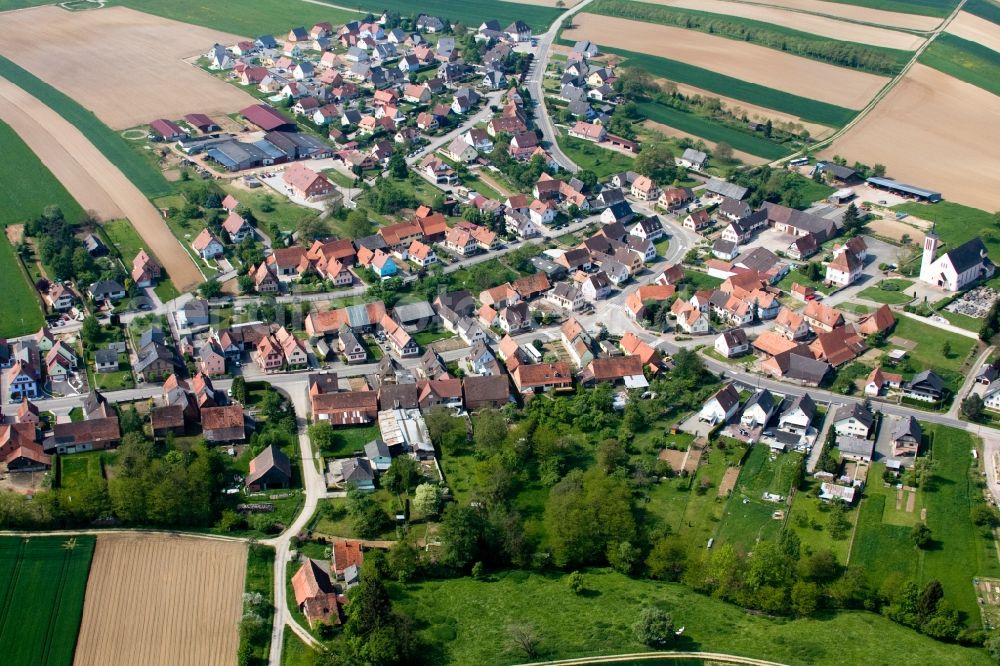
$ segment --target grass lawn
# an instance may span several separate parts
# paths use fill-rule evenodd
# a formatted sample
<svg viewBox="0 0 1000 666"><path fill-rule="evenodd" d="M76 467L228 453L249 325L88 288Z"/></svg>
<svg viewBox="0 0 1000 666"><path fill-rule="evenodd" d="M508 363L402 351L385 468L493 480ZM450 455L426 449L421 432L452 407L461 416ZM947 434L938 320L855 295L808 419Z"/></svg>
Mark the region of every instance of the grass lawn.
<svg viewBox="0 0 1000 666"><path fill-rule="evenodd" d="M558 145L568 157L584 169L593 171L600 178L605 178L615 173L634 169L634 159L622 153L601 147L595 143L569 136L560 131L556 136Z"/></svg>
<svg viewBox="0 0 1000 666"><path fill-rule="evenodd" d="M520 275L498 259L492 259L473 265L464 267L447 275L449 289L454 290L465 288L470 290L474 295L485 289L510 281L516 280Z"/></svg>
<svg viewBox="0 0 1000 666"><path fill-rule="evenodd" d="M411 337L422 347L426 346L436 341L455 337L455 334L449 331L442 329L435 330L427 330L418 332Z"/></svg>
<svg viewBox="0 0 1000 666"><path fill-rule="evenodd" d="M784 523L771 517L775 511L787 509L785 502L772 502L761 499L765 492L787 497L798 469L801 465L802 455L797 452L771 456L768 446L757 444L752 449L741 471L735 488L727 503L716 537L721 543L733 543L749 550L757 540L775 537Z"/></svg>
<svg viewBox="0 0 1000 666"><path fill-rule="evenodd" d="M242 206L250 210L258 221L260 228L266 232L269 223L274 222L283 232L293 233L302 219L311 218L316 215L316 211L290 202L287 198L277 195L268 188L261 188L257 191L250 191L230 185L223 185L222 188L227 194L231 194L237 198Z"/></svg>
<svg viewBox="0 0 1000 666"><path fill-rule="evenodd" d="M284 634L281 665L284 666L312 666L316 663L318 653L312 648L304 643L294 632L285 630Z"/></svg>
<svg viewBox="0 0 1000 666"><path fill-rule="evenodd" d="M936 39L919 58L920 62L943 72L953 77L981 88L996 95L1000 95L1000 53L978 43L944 32Z"/></svg>
<svg viewBox="0 0 1000 666"><path fill-rule="evenodd" d="M834 540L829 531L830 522L828 506L816 497L815 489L818 484L815 480L810 480L807 486L795 493L786 526L799 536L803 553L811 553L830 549L836 556L839 563L843 565L847 563L850 547L850 529L844 538ZM856 509L845 513L845 518L853 524L857 519L859 513ZM874 477L870 474L869 479Z"/></svg>
<svg viewBox="0 0 1000 666"><path fill-rule="evenodd" d="M793 268L777 283L777 286L784 291L790 293L793 285L797 283L801 285L811 287L817 291L822 293L826 293L826 287L822 280L811 280L804 274Z"/></svg>
<svg viewBox="0 0 1000 666"><path fill-rule="evenodd" d="M717 289L722 283L721 279L696 270L686 269L683 284L688 285L693 290Z"/></svg>
<svg viewBox="0 0 1000 666"><path fill-rule="evenodd" d="M82 613L84 596L95 540L93 536L70 537L37 537L29 540L15 537L0 537L0 569L6 573L0 577L0 643L3 647L3 661L6 666L36 666L40 664L59 666L72 664Z"/></svg>
<svg viewBox="0 0 1000 666"><path fill-rule="evenodd" d="M798 116L802 119L838 128L850 121L858 112L849 109L792 94L725 75L691 64L627 50L602 46L602 52L612 53L625 57L628 65L640 67L655 76L698 87L713 93ZM559 43L572 46L572 41L560 39Z"/></svg>
<svg viewBox="0 0 1000 666"><path fill-rule="evenodd" d="M108 5L120 5L148 13L179 21L207 27L247 37L255 37L265 33L271 33L280 38L292 28L303 24L307 29L316 22L329 21L336 26L363 16L359 13L307 3L291 12L287 2L280 0L257 0L250 4L232 0L225 0L213 3L206 3L195 0L172 0L165 2L154 0L112 0Z"/></svg>
<svg viewBox="0 0 1000 666"><path fill-rule="evenodd" d="M653 243L656 250L658 256L663 257L667 251L669 247L670 242L668 238L664 238L660 240Z"/></svg>
<svg viewBox="0 0 1000 666"><path fill-rule="evenodd" d="M932 368L955 389L960 385L963 365L971 349L976 346L977 341L965 336L952 333L905 316L899 316L890 337L895 336L917 343L915 348L907 351L914 366L921 369ZM951 346L950 356L944 356L942 349L946 341ZM893 346L889 341L888 346Z"/></svg>
<svg viewBox="0 0 1000 666"><path fill-rule="evenodd" d="M76 128L141 191L149 198L170 192L171 187L160 172L139 154L116 132L105 125L91 112L72 99L9 60L0 56L0 74L32 95L55 111Z"/></svg>
<svg viewBox="0 0 1000 666"><path fill-rule="evenodd" d="M100 228L118 251L126 270L131 270L132 262L141 249L145 251L156 259L156 253L149 249L127 219L121 220L115 220L102 224ZM180 294L167 276L154 287L154 291L163 303L177 298Z"/></svg>
<svg viewBox="0 0 1000 666"><path fill-rule="evenodd" d="M121 369L115 372L105 373L94 373L94 379L97 389L102 390L116 390L129 389L134 387L134 379L127 360L127 354L119 354L119 366Z"/></svg>
<svg viewBox="0 0 1000 666"><path fill-rule="evenodd" d="M871 613L846 612L814 619L774 620L698 594L678 584L658 583L631 578L606 570L584 571L585 594L575 595L567 587L565 576L522 571L502 572L484 581L463 578L401 586L393 583L390 592L402 609L417 621L417 629L431 641L443 643L440 655L429 655L431 663L473 664L491 666L524 661L498 648L507 641L507 626L518 622L533 625L540 640L540 659L572 658L587 655L648 651L647 647L635 641L631 627L641 607L652 604L672 612L677 623L688 628L674 649L720 652L794 664L894 663L899 654L920 655L921 663L943 665L990 664L985 652L941 643Z"/></svg>
<svg viewBox="0 0 1000 666"><path fill-rule="evenodd" d="M708 118L653 102L644 102L637 105L640 114L651 120L697 136L712 142L726 142L735 149L771 160L778 159L794 152L794 147L776 143L759 136L723 125Z"/></svg>
<svg viewBox="0 0 1000 666"><path fill-rule="evenodd" d="M336 444L333 449L322 451L326 457L347 457L358 451L362 450L367 443L381 437L378 424L366 426L342 427L335 428Z"/></svg>
<svg viewBox="0 0 1000 666"><path fill-rule="evenodd" d="M884 279L877 284L866 288L858 293L858 297L864 299L886 304L902 304L913 300L913 297L902 292L913 285L913 281L899 278L892 279Z"/></svg>
<svg viewBox="0 0 1000 666"><path fill-rule="evenodd" d="M273 609L273 581L275 552L273 547L256 544L249 548L245 581L245 593L259 593L268 603L268 607ZM264 643L250 646L250 664L266 664L269 656L271 633L267 632L267 638ZM270 622L271 615L261 618ZM292 631L287 631L286 635L294 635Z"/></svg>
<svg viewBox="0 0 1000 666"><path fill-rule="evenodd" d="M952 202L944 201L934 204L906 203L891 207L893 211L900 211L933 222L935 231L939 236L946 250L952 249L975 237L980 236L986 245L989 252L995 256L1000 254L1000 238L992 234L983 234L988 229L993 230L992 215L985 211Z"/></svg>
<svg viewBox="0 0 1000 666"><path fill-rule="evenodd" d="M347 501L344 497L320 501L331 508L327 511L319 511L317 515L319 516L312 528L313 531L329 536L335 536L353 538L358 538L350 516L347 511ZM385 490L380 489L371 494L390 517L402 509L396 497ZM389 527L375 538L380 539L387 539L391 540L397 538L395 527L390 523Z"/></svg>
<svg viewBox="0 0 1000 666"><path fill-rule="evenodd" d="M950 322L949 323L960 328L977 333L980 331L984 320L982 319L942 309L936 312Z"/></svg>

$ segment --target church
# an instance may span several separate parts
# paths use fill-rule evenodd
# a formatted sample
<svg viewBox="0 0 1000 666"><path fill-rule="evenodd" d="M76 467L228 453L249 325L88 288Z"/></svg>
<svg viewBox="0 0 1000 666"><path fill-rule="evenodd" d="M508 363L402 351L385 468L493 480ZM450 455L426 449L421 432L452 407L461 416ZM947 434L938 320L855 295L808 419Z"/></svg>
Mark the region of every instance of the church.
<svg viewBox="0 0 1000 666"><path fill-rule="evenodd" d="M995 268L987 255L987 250L981 238L976 237L959 246L944 253L935 259L935 255L940 243L939 237L932 231L925 237L920 274L921 281L942 288L947 291L959 291L982 278L987 278L993 275Z"/></svg>

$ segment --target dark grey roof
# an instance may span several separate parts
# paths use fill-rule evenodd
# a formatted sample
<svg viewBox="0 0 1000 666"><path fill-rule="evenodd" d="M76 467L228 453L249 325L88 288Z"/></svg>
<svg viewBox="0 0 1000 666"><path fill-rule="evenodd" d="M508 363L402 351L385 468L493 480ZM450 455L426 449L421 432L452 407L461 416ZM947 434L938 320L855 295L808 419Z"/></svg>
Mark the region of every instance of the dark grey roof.
<svg viewBox="0 0 1000 666"><path fill-rule="evenodd" d="M806 416L811 420L815 415L816 409L816 405L812 398L808 394L804 394L797 397L790 403L784 413L789 413L797 409L801 409Z"/></svg>
<svg viewBox="0 0 1000 666"><path fill-rule="evenodd" d="M140 349L147 347L149 344L154 343L163 344L165 339L164 333L160 328L153 326L142 333L139 340L139 345Z"/></svg>
<svg viewBox="0 0 1000 666"><path fill-rule="evenodd" d="M848 180L858 176L855 170L844 165L841 165L830 162L818 162L815 169L820 173L828 173L841 180Z"/></svg>
<svg viewBox="0 0 1000 666"><path fill-rule="evenodd" d="M742 219L753 211L747 203L733 198L725 197L719 208L719 212L728 216L734 216Z"/></svg>
<svg viewBox="0 0 1000 666"><path fill-rule="evenodd" d="M92 390L85 398L82 407L86 419L90 419L93 415L98 414L104 408L106 408L107 402L106 398L98 390Z"/></svg>
<svg viewBox="0 0 1000 666"><path fill-rule="evenodd" d="M910 437L919 443L921 441L922 431L918 421L912 416L905 416L898 423L892 434L892 440L898 440Z"/></svg>
<svg viewBox="0 0 1000 666"><path fill-rule="evenodd" d="M815 359L808 353L807 348L803 350L795 349L780 353L773 358L781 369L783 377L804 382L813 385L819 385L830 370L830 364Z"/></svg>
<svg viewBox="0 0 1000 666"><path fill-rule="evenodd" d="M843 436L837 438L837 446L841 454L860 456L867 458L871 458L873 453L875 443L874 440L864 439L851 436Z"/></svg>
<svg viewBox="0 0 1000 666"><path fill-rule="evenodd" d="M717 401L722 409L727 413L733 406L738 405L740 400L739 393L733 384L729 384L720 390L713 396Z"/></svg>
<svg viewBox="0 0 1000 666"><path fill-rule="evenodd" d="M866 426L870 428L874 421L874 414L859 403L853 403L848 405L843 405L839 407L835 414L834 423L853 417Z"/></svg>
<svg viewBox="0 0 1000 666"><path fill-rule="evenodd" d="M911 381L907 383L907 388L930 389L940 393L944 391L945 385L943 380L931 370L924 370L913 377Z"/></svg>
<svg viewBox="0 0 1000 666"><path fill-rule="evenodd" d="M705 187L706 191L734 199L741 200L745 198L748 192L747 188L714 178L709 180Z"/></svg>
<svg viewBox="0 0 1000 666"><path fill-rule="evenodd" d="M348 483L353 482L372 481L375 477L374 472L369 461L364 458L352 458L341 461L341 468L344 481Z"/></svg>
<svg viewBox="0 0 1000 666"><path fill-rule="evenodd" d="M422 321L428 321L434 318L436 314L432 306L426 301L417 301L419 302L405 303L397 305L392 309L393 318L400 323L405 323Z"/></svg>
<svg viewBox="0 0 1000 666"><path fill-rule="evenodd" d="M89 290L93 298L97 299L104 298L113 293L124 291L124 286L114 280L102 280L90 285Z"/></svg>
<svg viewBox="0 0 1000 666"><path fill-rule="evenodd" d="M246 480L246 484L250 485L261 479L264 475L273 470L276 470L287 479L290 480L292 475L291 464L289 458L282 451L272 444L267 447L250 462L254 472L249 474Z"/></svg>
<svg viewBox="0 0 1000 666"><path fill-rule="evenodd" d="M760 272L766 272L781 260L772 252L766 248L762 247L756 247L749 253L742 255L738 263L750 270L754 270Z"/></svg>
<svg viewBox="0 0 1000 666"><path fill-rule="evenodd" d="M765 389L753 394L747 402L744 408L744 411L755 405L759 405L766 413L773 413L775 406L775 400L773 395L769 390Z"/></svg>
<svg viewBox="0 0 1000 666"><path fill-rule="evenodd" d="M745 331L741 328L733 328L722 333L723 337L729 347L748 345L748 339Z"/></svg>
<svg viewBox="0 0 1000 666"><path fill-rule="evenodd" d="M619 201L610 205L608 208L616 220L622 220L634 215L634 213L629 204L625 201Z"/></svg>
<svg viewBox="0 0 1000 666"><path fill-rule="evenodd" d="M953 249L945 253L957 273L961 274L981 263L985 260L988 262L987 254L987 250L981 238L976 237Z"/></svg>
<svg viewBox="0 0 1000 666"><path fill-rule="evenodd" d="M390 457L390 451L388 446L382 439L377 439L367 443L364 448L365 454L369 459L379 457Z"/></svg>
<svg viewBox="0 0 1000 666"><path fill-rule="evenodd" d="M712 250L722 253L729 254L733 254L738 246L735 242L725 240L720 238L713 243Z"/></svg>
<svg viewBox="0 0 1000 666"><path fill-rule="evenodd" d="M134 368L138 372L142 372L158 360L164 360L173 363L174 359L172 352L167 348L160 344L154 342L141 348L138 354L138 360Z"/></svg>
<svg viewBox="0 0 1000 666"><path fill-rule="evenodd" d="M118 364L118 354L116 351L109 349L101 349L96 351L94 355L96 364L103 365L114 364Z"/></svg>

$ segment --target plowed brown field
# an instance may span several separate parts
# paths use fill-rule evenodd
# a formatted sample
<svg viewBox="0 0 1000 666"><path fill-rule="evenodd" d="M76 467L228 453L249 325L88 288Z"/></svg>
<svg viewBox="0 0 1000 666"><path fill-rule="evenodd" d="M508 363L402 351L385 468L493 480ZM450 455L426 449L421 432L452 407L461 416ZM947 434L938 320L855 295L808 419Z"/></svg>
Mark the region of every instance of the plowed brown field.
<svg viewBox="0 0 1000 666"><path fill-rule="evenodd" d="M914 50L923 42L923 38L912 34L874 26L842 21L834 18L800 11L757 5L741 1L734 2L727 0L643 0L650 3L685 9L696 10L728 16L735 16L773 24L833 39L906 50Z"/></svg>
<svg viewBox="0 0 1000 666"><path fill-rule="evenodd" d="M887 78L794 56L777 50L689 30L611 17L582 13L573 18L574 28L563 33L568 40L588 39L596 44L649 54L691 64L739 79L805 97L853 109L862 109L887 82Z"/></svg>
<svg viewBox="0 0 1000 666"><path fill-rule="evenodd" d="M191 258L170 231L158 212L133 183L94 146L78 129L37 99L5 79L0 78L0 119L9 124L85 210L94 210L103 219L128 218L148 246L153 249L177 288L187 291L205 280Z"/></svg>
<svg viewBox="0 0 1000 666"><path fill-rule="evenodd" d="M204 666L230 666L236 662L246 560L246 545L240 542L167 535L137 534L101 534L98 538L87 586L83 618L74 661L75 666L117 666L121 665L170 666L185 664Z"/></svg>
<svg viewBox="0 0 1000 666"><path fill-rule="evenodd" d="M982 89L920 64L915 64L905 77L878 105L873 111L823 153L821 157L844 156L849 162L878 163L884 164L890 177L917 186L938 191L947 199L989 211L1000 209L1000 193L996 186L996 175L1000 170L1000 98Z"/></svg>
<svg viewBox="0 0 1000 666"><path fill-rule="evenodd" d="M1000 28L995 24L977 16L966 12L959 12L955 19L947 27L945 31L961 38L978 43L1000 53Z"/></svg>
<svg viewBox="0 0 1000 666"><path fill-rule="evenodd" d="M114 129L123 129L147 123L156 118L178 119L186 113L226 114L257 101L248 94L182 60L207 52L214 43L233 44L239 38L222 32L169 20L122 7L112 7L74 13L52 5L0 14L0 53L77 101Z"/></svg>
<svg viewBox="0 0 1000 666"><path fill-rule="evenodd" d="M857 5L819 0L745 0L749 3L779 6L814 13L821 14L868 23L923 31L932 30L940 24L943 19L932 17L867 8Z"/></svg>

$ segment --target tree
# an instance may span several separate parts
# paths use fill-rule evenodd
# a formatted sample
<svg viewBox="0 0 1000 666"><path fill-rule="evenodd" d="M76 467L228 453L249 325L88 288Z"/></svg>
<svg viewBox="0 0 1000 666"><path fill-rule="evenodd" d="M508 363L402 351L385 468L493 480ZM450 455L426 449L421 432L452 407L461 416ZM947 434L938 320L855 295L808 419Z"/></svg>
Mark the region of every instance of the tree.
<svg viewBox="0 0 1000 666"><path fill-rule="evenodd" d="M952 354L952 348L951 344L949 340L945 340L941 348L942 353L945 358L950 358Z"/></svg>
<svg viewBox="0 0 1000 666"><path fill-rule="evenodd" d="M479 558L484 539L485 522L479 512L473 507L451 504L446 508L441 526L440 537L443 544L442 561L458 569L463 569Z"/></svg>
<svg viewBox="0 0 1000 666"><path fill-rule="evenodd" d="M397 578L401 582L406 582L413 579L420 567L420 553L409 540L404 539L396 542L388 554L388 563L391 571L395 573Z"/></svg>
<svg viewBox="0 0 1000 666"><path fill-rule="evenodd" d="M720 142L716 144L715 151L715 157L724 161L728 161L732 160L734 155L732 146L725 142Z"/></svg>
<svg viewBox="0 0 1000 666"><path fill-rule="evenodd" d="M979 502L972 507L971 514L971 519L975 525L985 527L994 527L997 523L997 515L996 510L984 502Z"/></svg>
<svg viewBox="0 0 1000 666"><path fill-rule="evenodd" d="M477 450L482 455L489 455L498 450L507 438L508 427L506 418L498 409L484 409L473 417L473 440Z"/></svg>
<svg viewBox="0 0 1000 666"><path fill-rule="evenodd" d="M933 541L930 528L924 523L921 522L914 526L911 532L911 539L916 546L921 549L925 549L929 547Z"/></svg>
<svg viewBox="0 0 1000 666"><path fill-rule="evenodd" d="M645 175L657 182L670 182L674 181L675 169L674 156L667 143L654 143L646 144L635 159L635 170Z"/></svg>
<svg viewBox="0 0 1000 666"><path fill-rule="evenodd" d="M308 216L303 218L297 223L296 228L299 242L305 245L311 245L313 241L326 238L330 236L330 230L326 221L317 216Z"/></svg>
<svg viewBox="0 0 1000 666"><path fill-rule="evenodd" d="M389 468L382 477L382 482L389 491L398 494L408 494L412 488L416 488L421 476L420 468L415 459L410 456L402 455L394 458Z"/></svg>
<svg viewBox="0 0 1000 666"><path fill-rule="evenodd" d="M584 581L583 574L578 571L573 571L568 575L566 580L568 588L575 594L580 595L584 590Z"/></svg>
<svg viewBox="0 0 1000 666"><path fill-rule="evenodd" d="M937 611L939 602L944 598L944 591L941 583L937 580L931 580L926 585L922 591L917 602L917 612L921 622L925 622L931 618Z"/></svg>
<svg viewBox="0 0 1000 666"><path fill-rule="evenodd" d="M428 483L423 483L417 486L413 503L416 510L424 517L429 519L437 517L440 511L441 506L442 494L440 487L434 484Z"/></svg>
<svg viewBox="0 0 1000 666"><path fill-rule="evenodd" d="M203 298L210 299L218 297L221 292L222 287L218 280L211 278L202 284L199 288L199 292Z"/></svg>
<svg viewBox="0 0 1000 666"><path fill-rule="evenodd" d="M801 573L803 577L811 581L824 582L828 582L833 580L840 574L840 568L835 556L832 551L828 549L824 549L812 554L801 563Z"/></svg>
<svg viewBox="0 0 1000 666"><path fill-rule="evenodd" d="M628 541L623 541L619 543L610 545L608 549L607 557L609 562L614 569L619 572L630 576L634 571L638 563L641 552L638 548L634 546Z"/></svg>
<svg viewBox="0 0 1000 666"><path fill-rule="evenodd" d="M375 227L366 214L362 209L356 209L349 212L345 224L345 229L352 239L358 239L371 235Z"/></svg>
<svg viewBox="0 0 1000 666"><path fill-rule="evenodd" d="M237 279L238 287L240 294L249 294L254 290L255 286L253 278L248 275L240 275Z"/></svg>
<svg viewBox="0 0 1000 666"><path fill-rule="evenodd" d="M234 401L244 404L247 402L247 392L245 379L241 376L238 376L233 379L231 386L232 397Z"/></svg>
<svg viewBox="0 0 1000 666"><path fill-rule="evenodd" d="M330 451L334 446L337 440L337 436L333 427L328 421L319 421L309 426L308 433L313 446L322 452ZM234 400L235 398L235 389L234 391Z"/></svg>
<svg viewBox="0 0 1000 666"><path fill-rule="evenodd" d="M508 636L507 645L507 651L523 654L527 659L535 659L539 653L539 640L536 632L533 626L529 624L514 624L507 627Z"/></svg>
<svg viewBox="0 0 1000 666"><path fill-rule="evenodd" d="M646 561L649 577L661 580L678 581L683 573L687 558L687 553L682 543L676 537L667 536L657 540L647 557Z"/></svg>
<svg viewBox="0 0 1000 666"><path fill-rule="evenodd" d="M820 593L818 587L815 583L803 581L798 581L792 586L791 595L791 602L793 611L800 617L806 617L812 615L816 610L818 606Z"/></svg>
<svg viewBox="0 0 1000 666"><path fill-rule="evenodd" d="M93 315L87 315L84 319L81 326L81 336L88 346L92 347L97 344L101 337L101 326L97 319Z"/></svg>
<svg viewBox="0 0 1000 666"><path fill-rule="evenodd" d="M970 420L974 421L979 420L982 416L984 408L984 404L982 399L978 394L972 393L969 396L962 400L960 409L963 415Z"/></svg>
<svg viewBox="0 0 1000 666"><path fill-rule="evenodd" d="M617 440L613 439L605 439L598 444L597 453L597 465L607 474L611 474L628 463L628 455L621 443ZM630 405L633 404L630 400Z"/></svg>
<svg viewBox="0 0 1000 666"><path fill-rule="evenodd" d="M390 517L372 496L353 488L347 492L348 510L355 532L360 538L367 539L376 537L391 525Z"/></svg>
<svg viewBox="0 0 1000 666"><path fill-rule="evenodd" d="M844 229L849 232L855 232L860 231L863 226L863 221L857 207L854 202L851 202L846 209L843 222Z"/></svg>
<svg viewBox="0 0 1000 666"><path fill-rule="evenodd" d="M633 632L637 640L652 647L661 648L668 646L676 638L673 620L671 614L655 607L647 606L641 610L639 615L633 626Z"/></svg>
<svg viewBox="0 0 1000 666"><path fill-rule="evenodd" d="M392 154L387 163L387 168L391 176L398 180L402 180L406 178L408 174L408 167L402 153L397 151Z"/></svg>
<svg viewBox="0 0 1000 666"><path fill-rule="evenodd" d="M992 659L997 663L1000 664L1000 632L993 632L985 642L985 646Z"/></svg>

